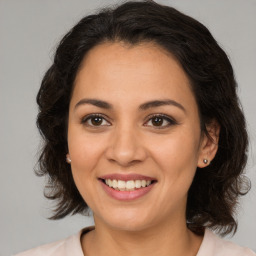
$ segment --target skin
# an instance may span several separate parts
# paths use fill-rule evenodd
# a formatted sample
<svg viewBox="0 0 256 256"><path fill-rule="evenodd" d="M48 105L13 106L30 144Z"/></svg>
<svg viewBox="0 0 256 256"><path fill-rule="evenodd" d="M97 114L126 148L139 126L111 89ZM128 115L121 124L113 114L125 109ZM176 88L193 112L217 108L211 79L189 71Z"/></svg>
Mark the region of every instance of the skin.
<svg viewBox="0 0 256 256"><path fill-rule="evenodd" d="M205 167L203 159L213 160L217 150L218 128L216 124L209 126L208 130L213 140L201 133L198 109L188 78L180 65L173 56L152 43L145 43L135 46L131 46L121 42L107 42L91 49L84 59L76 78L70 104L68 126L68 141L72 172L78 190L93 212L95 221L95 230L90 232L81 238L82 247L85 255L112 255L156 255L188 255L196 255L203 238L197 236L187 229L185 215L188 190L192 182L197 167ZM98 177L113 173L134 173L153 177L157 182L149 193L135 200L129 201L120 201L112 198L104 191ZM140 111L139 106L145 102L166 99L174 101L182 107L173 104L154 107ZM112 109L106 109L90 104L81 103L82 99L95 99L107 102L112 105ZM103 115L102 123L93 126L92 119L85 121L89 114L99 113ZM152 114L162 114L175 121L170 123L162 118L160 124L152 121Z"/></svg>

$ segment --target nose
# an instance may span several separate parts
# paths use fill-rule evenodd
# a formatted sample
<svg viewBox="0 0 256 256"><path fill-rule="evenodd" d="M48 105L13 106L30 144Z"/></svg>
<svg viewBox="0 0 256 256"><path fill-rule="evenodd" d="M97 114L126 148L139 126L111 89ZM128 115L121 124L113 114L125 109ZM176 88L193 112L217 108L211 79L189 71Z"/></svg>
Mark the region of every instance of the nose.
<svg viewBox="0 0 256 256"><path fill-rule="evenodd" d="M129 166L137 162L137 163L141 162L145 160L147 156L146 150L144 146L142 141L141 136L136 130L131 127L129 128L117 128L116 126L116 128L111 135L111 137L109 145L106 151L106 156L109 161L115 162L121 166Z"/></svg>

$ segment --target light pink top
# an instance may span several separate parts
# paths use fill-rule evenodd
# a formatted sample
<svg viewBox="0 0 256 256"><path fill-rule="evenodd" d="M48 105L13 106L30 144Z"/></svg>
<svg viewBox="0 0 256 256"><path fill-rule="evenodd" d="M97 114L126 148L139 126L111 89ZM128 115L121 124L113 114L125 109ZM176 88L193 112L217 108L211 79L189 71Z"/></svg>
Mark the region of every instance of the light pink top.
<svg viewBox="0 0 256 256"><path fill-rule="evenodd" d="M16 256L84 256L80 242L81 234L89 231L93 229L93 227L89 227L80 231L78 234L69 237L63 240L53 243L48 244L35 248L22 253L17 254ZM206 229L202 243L198 252L196 256L256 256L256 254L251 250L247 248L241 247L228 241L223 240L218 237L210 230Z"/></svg>

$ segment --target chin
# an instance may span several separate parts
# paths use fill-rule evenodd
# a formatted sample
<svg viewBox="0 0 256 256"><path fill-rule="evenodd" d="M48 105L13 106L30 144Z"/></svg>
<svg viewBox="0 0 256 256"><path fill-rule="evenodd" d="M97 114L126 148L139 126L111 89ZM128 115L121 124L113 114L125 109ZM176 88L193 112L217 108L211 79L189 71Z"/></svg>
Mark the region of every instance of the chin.
<svg viewBox="0 0 256 256"><path fill-rule="evenodd" d="M151 222L152 224L152 215L151 217L147 215L145 211L141 212L136 206L136 209L128 209L128 208L124 206L125 207L118 207L112 210L104 208L104 212L93 211L94 213L94 218L95 224L107 226L111 228L111 229L127 231L137 231L142 230L147 227Z"/></svg>
<svg viewBox="0 0 256 256"><path fill-rule="evenodd" d="M115 221L114 223L109 223L111 226L111 228L116 230L130 232L137 232L142 231L150 227L150 225L149 224L142 221L142 222L135 221L133 218L132 220L119 222Z"/></svg>
<svg viewBox="0 0 256 256"><path fill-rule="evenodd" d="M95 223L104 221L105 225L110 227L113 229L123 231L141 231L148 228L153 225L153 220L152 216L145 216L145 213L141 213L136 210L130 210L122 209L121 211L109 212L109 214L105 215L104 214L104 218L98 218L95 214L94 219L95 217Z"/></svg>

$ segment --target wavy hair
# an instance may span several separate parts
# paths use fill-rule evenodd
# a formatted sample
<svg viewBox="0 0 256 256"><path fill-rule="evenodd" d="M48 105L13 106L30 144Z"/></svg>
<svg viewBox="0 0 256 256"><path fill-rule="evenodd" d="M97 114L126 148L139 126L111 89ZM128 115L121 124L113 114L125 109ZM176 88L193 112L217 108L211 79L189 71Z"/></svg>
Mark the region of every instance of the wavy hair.
<svg viewBox="0 0 256 256"><path fill-rule="evenodd" d="M88 206L79 193L74 182L70 168L65 158L68 151L67 138L67 125L69 106L74 81L80 66L88 51L95 46L105 42L124 42L131 45L147 42L152 42L171 53L182 66L189 79L198 105L202 132L207 134L206 125L214 119L219 123L221 127L217 154L209 166L203 169L198 168L188 194L186 214L188 228L197 233L201 233L204 227L209 227L224 235L236 231L237 225L235 218L235 210L240 196L245 194L249 189L249 182L243 174L247 159L248 139L245 120L237 95L237 86L231 64L226 54L217 43L207 28L196 20L171 7L158 4L152 1L129 1L118 6L102 9L95 14L84 17L65 35L58 45L52 65L44 75L37 97L39 112L37 120L37 125L44 141L41 151L38 168L35 173L42 176L46 175L48 179L45 192L47 198L58 201L52 219L60 219L69 214L87 214Z"/></svg>

